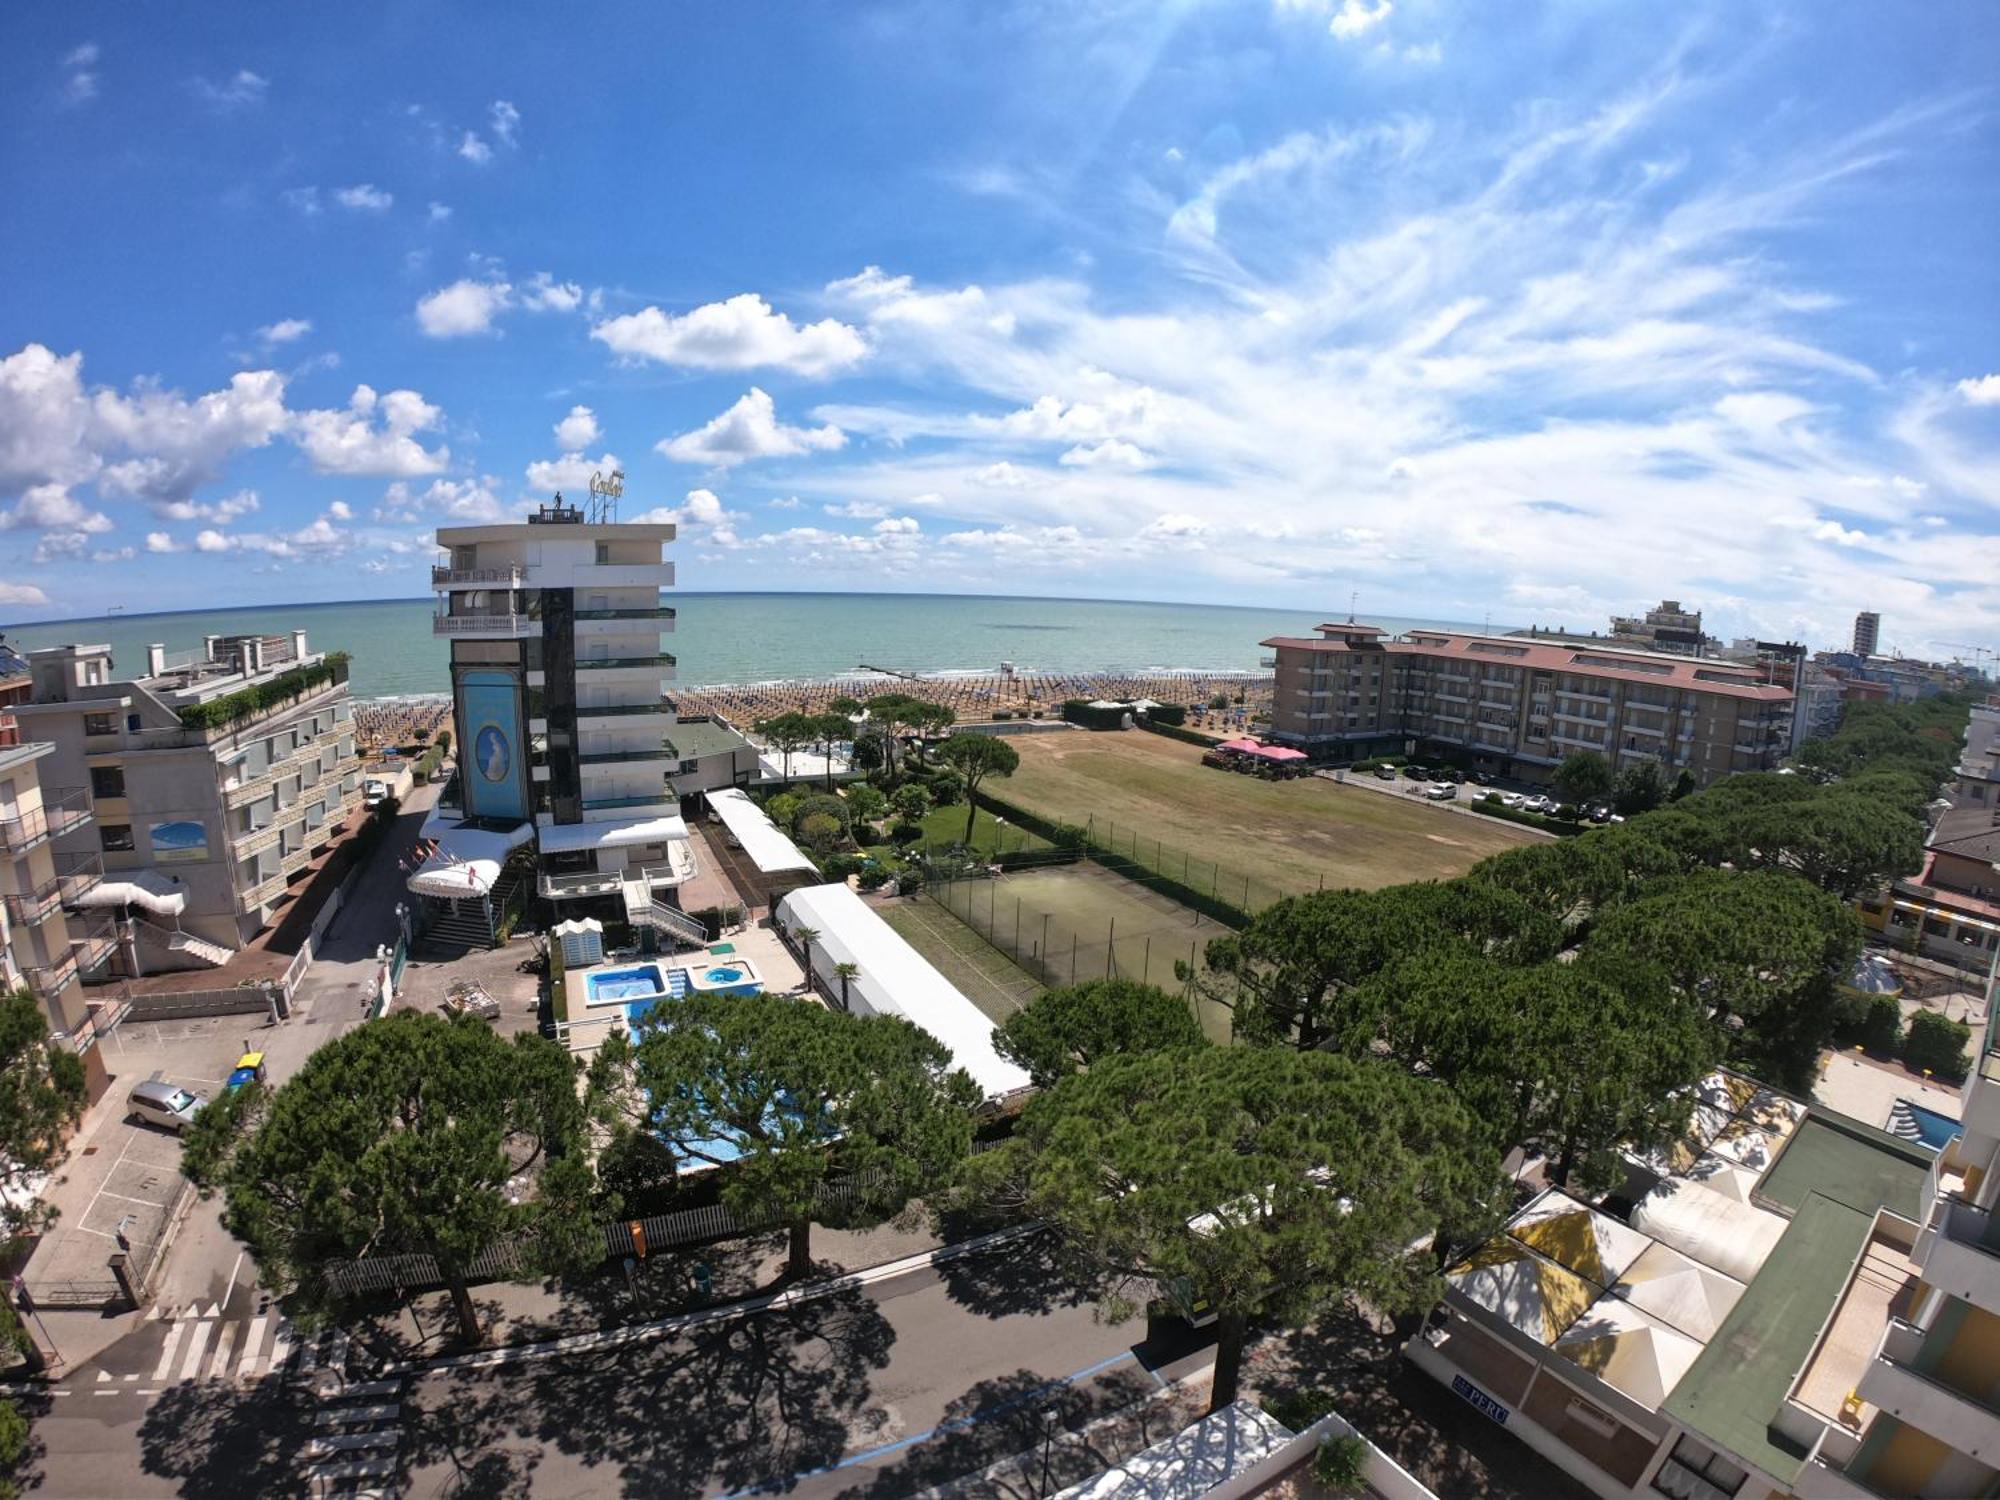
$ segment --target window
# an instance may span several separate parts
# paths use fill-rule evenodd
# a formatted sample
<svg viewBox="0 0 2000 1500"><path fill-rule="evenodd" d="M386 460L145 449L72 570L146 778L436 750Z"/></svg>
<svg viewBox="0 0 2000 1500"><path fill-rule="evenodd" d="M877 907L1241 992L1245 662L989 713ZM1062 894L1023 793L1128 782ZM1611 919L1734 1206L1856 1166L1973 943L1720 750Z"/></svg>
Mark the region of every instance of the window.
<svg viewBox="0 0 2000 1500"><path fill-rule="evenodd" d="M94 799L121 798L127 794L123 769L119 766L97 766L90 768L91 790Z"/></svg>
<svg viewBox="0 0 2000 1500"><path fill-rule="evenodd" d="M679 765L679 774L687 775L697 773L699 762L694 759L683 759Z"/></svg>
<svg viewBox="0 0 2000 1500"><path fill-rule="evenodd" d="M99 824L101 847L106 852L130 852L135 850L135 842L131 825L113 824Z"/></svg>
<svg viewBox="0 0 2000 1500"><path fill-rule="evenodd" d="M611 548L609 543L600 541L595 544L595 563L600 566L608 565L611 560Z"/></svg>
<svg viewBox="0 0 2000 1500"><path fill-rule="evenodd" d="M128 731L137 732L142 728L142 720L139 713L128 713L126 720L126 727Z"/></svg>
<svg viewBox="0 0 2000 1500"><path fill-rule="evenodd" d="M113 734L115 730L112 715L104 713L88 713L83 716L83 733L88 736Z"/></svg>
<svg viewBox="0 0 2000 1500"><path fill-rule="evenodd" d="M1684 1433L1652 1479L1654 1490L1681 1500L1716 1500L1737 1495L1747 1477L1746 1471Z"/></svg>

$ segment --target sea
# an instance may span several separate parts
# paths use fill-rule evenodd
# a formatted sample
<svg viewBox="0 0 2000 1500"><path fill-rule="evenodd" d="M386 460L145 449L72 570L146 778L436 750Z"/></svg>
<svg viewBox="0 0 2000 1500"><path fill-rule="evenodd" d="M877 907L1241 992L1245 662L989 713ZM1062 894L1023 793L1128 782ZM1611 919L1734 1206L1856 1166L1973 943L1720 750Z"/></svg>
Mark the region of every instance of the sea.
<svg viewBox="0 0 2000 1500"><path fill-rule="evenodd" d="M1276 634L1307 634L1325 613L1183 603L951 595L676 591L667 597L678 615L666 648L678 657L677 681L686 687L741 685L850 675L864 669L929 675L993 673L1009 662L1020 672L1256 671L1260 640ZM350 688L357 699L447 694L448 641L432 635L433 598L292 604L150 614L118 613L97 618L0 626L0 635L19 651L75 642L108 643L119 671L143 672L146 647L161 643L170 655L200 648L204 635L307 632L309 648L350 652ZM1367 621L1396 633L1411 628L1482 629L1460 623L1368 615Z"/></svg>

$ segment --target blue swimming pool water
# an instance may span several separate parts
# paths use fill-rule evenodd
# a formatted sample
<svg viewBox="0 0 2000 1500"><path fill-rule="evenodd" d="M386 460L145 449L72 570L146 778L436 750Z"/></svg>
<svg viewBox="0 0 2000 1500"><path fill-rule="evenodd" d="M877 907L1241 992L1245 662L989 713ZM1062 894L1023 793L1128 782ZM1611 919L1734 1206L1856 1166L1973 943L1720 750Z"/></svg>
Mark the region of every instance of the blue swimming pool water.
<svg viewBox="0 0 2000 1500"><path fill-rule="evenodd" d="M728 984L743 980L744 972L741 968L726 966L718 966L707 970L704 977L711 984Z"/></svg>
<svg viewBox="0 0 2000 1500"><path fill-rule="evenodd" d="M1911 1120L1918 1128L1920 1141L1931 1149L1940 1150L1963 1133L1963 1123L1904 1099Z"/></svg>
<svg viewBox="0 0 2000 1500"><path fill-rule="evenodd" d="M587 975L588 1003L649 997L663 993L665 985L658 966L646 965L628 969L612 970Z"/></svg>

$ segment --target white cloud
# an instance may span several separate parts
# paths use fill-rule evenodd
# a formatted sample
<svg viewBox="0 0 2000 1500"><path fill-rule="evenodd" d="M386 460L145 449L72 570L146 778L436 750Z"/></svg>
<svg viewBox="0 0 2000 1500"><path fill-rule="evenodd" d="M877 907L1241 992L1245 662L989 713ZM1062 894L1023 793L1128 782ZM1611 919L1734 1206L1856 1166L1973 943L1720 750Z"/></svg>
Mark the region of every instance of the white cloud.
<svg viewBox="0 0 2000 1500"><path fill-rule="evenodd" d="M755 293L744 293L720 302L706 304L682 315L667 314L655 306L597 323L591 335L622 357L704 369L745 369L770 366L811 377L826 376L861 361L868 345L855 328L833 319L798 326Z"/></svg>
<svg viewBox="0 0 2000 1500"><path fill-rule="evenodd" d="M258 328L257 333L260 341L267 345L279 345L294 342L312 331L313 325L309 319L285 318Z"/></svg>
<svg viewBox="0 0 2000 1500"><path fill-rule="evenodd" d="M184 546L178 543L165 531L148 532L145 539L147 552L155 554L169 554L185 550Z"/></svg>
<svg viewBox="0 0 2000 1500"><path fill-rule="evenodd" d="M427 336L435 338L461 337L489 332L499 314L512 304L512 286L506 282L465 278L430 293L419 300L415 309L420 328Z"/></svg>
<svg viewBox="0 0 2000 1500"><path fill-rule="evenodd" d="M773 399L760 388L753 387L730 408L700 428L656 444L657 451L676 461L725 468L750 460L840 449L846 438L839 428L829 425L813 429L786 426L777 421Z"/></svg>
<svg viewBox="0 0 2000 1500"><path fill-rule="evenodd" d="M95 42L86 42L76 47L64 57L62 65L66 75L63 81L63 97L69 104L82 104L96 97L99 91L96 66L100 58L100 49Z"/></svg>
<svg viewBox="0 0 2000 1500"><path fill-rule="evenodd" d="M335 199L342 207L353 211L376 213L386 212L394 203L393 193L376 188L372 183L363 183L339 189L335 193Z"/></svg>
<svg viewBox="0 0 2000 1500"><path fill-rule="evenodd" d="M1388 19L1394 8L1391 0L1343 0L1329 21L1329 30L1332 35L1344 39L1351 39L1362 35Z"/></svg>
<svg viewBox="0 0 2000 1500"><path fill-rule="evenodd" d="M1140 537L1151 540L1176 541L1194 540L1205 536L1209 530L1209 524L1198 516L1182 513L1170 513L1155 518L1139 532Z"/></svg>
<svg viewBox="0 0 2000 1500"><path fill-rule="evenodd" d="M68 493L66 487L54 482L29 487L11 511L0 512L0 530L22 529L72 532L93 535L111 531L113 524L108 516L91 510Z"/></svg>
<svg viewBox="0 0 2000 1500"><path fill-rule="evenodd" d="M580 305L583 299L582 287L573 282L556 283L547 271L536 272L522 291L522 305L532 310L572 311Z"/></svg>
<svg viewBox="0 0 2000 1500"><path fill-rule="evenodd" d="M520 114L518 110L510 101L496 99L490 107L489 114L490 127L495 137L507 146L516 146Z"/></svg>
<svg viewBox="0 0 2000 1500"><path fill-rule="evenodd" d="M317 187L309 185L286 189L280 195L282 200L301 215L314 217L322 211Z"/></svg>
<svg viewBox="0 0 2000 1500"><path fill-rule="evenodd" d="M574 405L566 416L553 427L554 435L560 447L566 452L578 452L598 442L602 436L599 424L591 408L584 405Z"/></svg>
<svg viewBox="0 0 2000 1500"><path fill-rule="evenodd" d="M586 489L593 473L607 473L621 466L616 455L606 453L593 461L580 451L565 453L556 459L531 462L526 469L526 481L531 490L544 495L557 490L569 492L573 498Z"/></svg>
<svg viewBox="0 0 2000 1500"><path fill-rule="evenodd" d="M1822 522L1814 529L1812 534L1815 540L1828 542L1845 547L1867 546L1872 539L1863 531L1844 527L1837 521L1827 520Z"/></svg>
<svg viewBox="0 0 2000 1500"><path fill-rule="evenodd" d="M1092 445L1079 445L1064 452L1059 460L1065 466L1089 468L1108 468L1143 469L1151 466L1153 461L1146 453L1135 445L1115 437Z"/></svg>
<svg viewBox="0 0 2000 1500"><path fill-rule="evenodd" d="M343 521L349 521L353 519L353 510L346 502L339 500L333 500L328 507L328 515L333 519Z"/></svg>
<svg viewBox="0 0 2000 1500"><path fill-rule="evenodd" d="M642 524L670 524L679 528L684 538L727 549L743 545L737 530L742 517L726 509L719 497L709 488L696 488L687 492L683 506L675 508L655 508L629 519Z"/></svg>
<svg viewBox="0 0 2000 1500"><path fill-rule="evenodd" d="M981 487L1005 489L1024 489L1036 487L1041 481L1033 474L1003 460L990 465L968 476L970 482Z"/></svg>
<svg viewBox="0 0 2000 1500"><path fill-rule="evenodd" d="M295 441L320 473L363 476L412 477L440 473L450 457L448 448L425 449L414 434L436 429L443 413L412 390L393 390L379 397L371 387L358 385L347 408L296 412L290 428Z"/></svg>
<svg viewBox="0 0 2000 1500"><path fill-rule="evenodd" d="M226 524L260 509L260 496L254 491L245 489L214 502L198 502L188 498L174 499L155 499L148 502L150 510L161 519L179 522L201 519Z"/></svg>
<svg viewBox="0 0 2000 1500"><path fill-rule="evenodd" d="M249 69L240 69L231 78L219 83L203 78L193 79L191 86L198 99L218 110L227 111L262 103L268 89L268 80Z"/></svg>
<svg viewBox="0 0 2000 1500"><path fill-rule="evenodd" d="M384 505L376 510L373 518L378 521L415 524L433 515L453 520L478 522L502 519L508 512L498 498L499 479L493 475L474 480L435 480L421 493L413 492L407 484L398 481L387 488Z"/></svg>
<svg viewBox="0 0 2000 1500"><path fill-rule="evenodd" d="M232 544L231 538L216 529L203 529L196 534L193 543L195 550L206 553L219 553L231 550Z"/></svg>
<svg viewBox="0 0 2000 1500"><path fill-rule="evenodd" d="M1968 403L1976 405L2000 405L2000 374L1989 374L1981 377L1962 379L1957 382L1956 390Z"/></svg>
<svg viewBox="0 0 2000 1500"><path fill-rule="evenodd" d="M24 606L46 606L51 602L42 589L37 586L12 582L0 581L0 604Z"/></svg>
<svg viewBox="0 0 2000 1500"><path fill-rule="evenodd" d="M492 149L477 133L468 130L464 133L456 153L462 158L477 165L483 165L491 161Z"/></svg>
<svg viewBox="0 0 2000 1500"><path fill-rule="evenodd" d="M428 223L437 224L448 221L452 215L452 207L437 201L431 201L428 206Z"/></svg>

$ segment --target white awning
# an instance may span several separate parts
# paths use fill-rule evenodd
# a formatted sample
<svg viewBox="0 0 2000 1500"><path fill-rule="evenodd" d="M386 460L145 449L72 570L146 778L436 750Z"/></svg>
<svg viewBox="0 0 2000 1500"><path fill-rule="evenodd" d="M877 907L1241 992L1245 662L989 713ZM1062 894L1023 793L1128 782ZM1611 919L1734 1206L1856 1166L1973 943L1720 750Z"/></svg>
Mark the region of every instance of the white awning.
<svg viewBox="0 0 2000 1500"><path fill-rule="evenodd" d="M898 1015L939 1040L991 1101L1030 1087L1028 1073L1001 1057L994 1048L994 1024L845 883L802 887L787 894L778 905L778 920L790 928L809 927L817 931L812 943L812 965L829 994L846 994L856 1013ZM844 983L834 969L845 962L859 970Z"/></svg>
<svg viewBox="0 0 2000 1500"><path fill-rule="evenodd" d="M151 869L122 872L121 879L101 881L78 896L73 904L87 908L103 908L131 904L158 915L178 915L185 909L186 899L184 888L178 882Z"/></svg>
<svg viewBox="0 0 2000 1500"><path fill-rule="evenodd" d="M612 821L540 826L535 832L543 853L563 853L684 841L689 837L685 820L676 814Z"/></svg>
<svg viewBox="0 0 2000 1500"><path fill-rule="evenodd" d="M795 871L815 871L814 864L769 818L743 791L734 787L707 792L708 803L760 872L767 875Z"/></svg>
<svg viewBox="0 0 2000 1500"><path fill-rule="evenodd" d="M489 894L510 852L533 839L534 825L523 823L505 832L492 832L464 825L447 826L438 836L438 847L405 883L412 893L448 899Z"/></svg>

